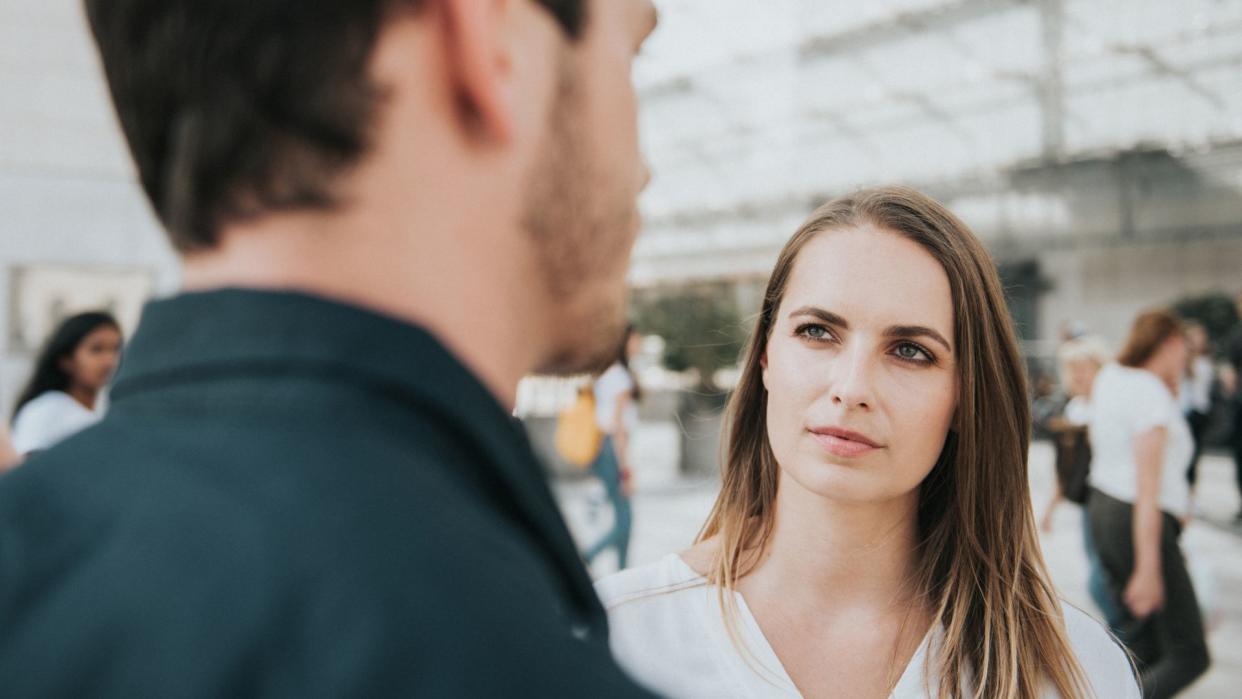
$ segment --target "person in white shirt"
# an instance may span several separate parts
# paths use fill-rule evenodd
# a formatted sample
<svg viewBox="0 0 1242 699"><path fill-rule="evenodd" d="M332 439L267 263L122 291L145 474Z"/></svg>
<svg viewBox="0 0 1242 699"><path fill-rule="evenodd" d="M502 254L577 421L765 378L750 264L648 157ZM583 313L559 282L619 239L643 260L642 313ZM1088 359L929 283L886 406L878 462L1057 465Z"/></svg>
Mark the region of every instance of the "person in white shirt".
<svg viewBox="0 0 1242 699"><path fill-rule="evenodd" d="M1057 449L1056 468L1057 472L1052 495L1040 519L1042 531L1052 531L1053 513L1066 496L1065 487L1085 489L1086 485L1081 474L1068 472L1082 465L1072 463L1075 457L1082 457L1077 451L1086 438L1086 429L1090 414L1090 392L1097 372L1112 359L1102 340L1093 336L1081 336L1063 343L1057 353L1059 379L1070 398L1059 413L1048 420L1045 427L1051 434ZM1089 450L1085 456L1089 462ZM1077 493L1070 493L1071 499ZM1073 479L1073 483L1064 482Z"/></svg>
<svg viewBox="0 0 1242 699"><path fill-rule="evenodd" d="M1189 356L1187 370L1182 380L1179 395L1180 407L1190 427L1194 444L1194 450L1186 472L1186 477L1193 492L1197 479L1197 466L1202 450L1202 440L1209 423L1212 406L1211 392L1215 378L1215 367L1211 358L1211 347L1205 326L1198 322L1187 322L1186 328Z"/></svg>
<svg viewBox="0 0 1242 699"><path fill-rule="evenodd" d="M582 555L589 566L604 551L610 548L616 550L618 569L624 569L627 565L632 523L631 497L632 479L629 458L629 441L638 423L637 401L641 399L641 390L630 368L630 360L637 352L642 338L631 325L627 328L613 364L596 380L593 387L596 409L596 424L605 436L598 455L589 469L603 483L614 513L613 527Z"/></svg>
<svg viewBox="0 0 1242 699"><path fill-rule="evenodd" d="M1092 387L1093 407L1089 430L1092 452L1088 513L1096 547L1117 600L1123 603L1129 618L1116 630L1139 660L1145 697L1171 697L1203 674L1210 663L1199 605L1178 542L1190 497L1185 471L1195 449L1190 429L1175 397L1185 369L1188 349L1181 321L1168 310L1145 311L1137 318L1117 362L1102 369Z"/></svg>
<svg viewBox="0 0 1242 699"><path fill-rule="evenodd" d="M1085 504L1089 491L1088 477L1091 457L1088 429L1091 411L1091 391L1098 372L1113 359L1102 340L1092 336L1084 336L1064 343L1058 352L1061 379L1071 397L1060 415L1049 421L1047 428L1052 434L1057 448L1053 495L1041 518L1041 529L1046 532L1052 531L1053 514L1061 501L1068 499L1079 504ZM1112 593L1110 582L1096 551L1089 518L1084 515L1080 519L1084 551L1088 564L1087 590L1111 628L1124 623L1124 612Z"/></svg>
<svg viewBox="0 0 1242 699"><path fill-rule="evenodd" d="M122 335L118 323L110 314L102 312L88 312L71 316L59 324L39 353L30 379L17 400L12 423L12 443L16 451L23 457L33 452L43 450L92 425L102 417L101 394L116 369L122 344Z"/></svg>
<svg viewBox="0 0 1242 699"><path fill-rule="evenodd" d="M1097 621L1058 600L1042 561L1028 487L1027 458L1031 427L1023 363L995 267L976 237L946 208L912 189L883 187L840 198L817 210L779 254L728 412L720 495L693 548L596 583L610 616L611 644L619 662L641 682L669 697L1089 697L1136 699L1140 692L1125 653Z"/></svg>

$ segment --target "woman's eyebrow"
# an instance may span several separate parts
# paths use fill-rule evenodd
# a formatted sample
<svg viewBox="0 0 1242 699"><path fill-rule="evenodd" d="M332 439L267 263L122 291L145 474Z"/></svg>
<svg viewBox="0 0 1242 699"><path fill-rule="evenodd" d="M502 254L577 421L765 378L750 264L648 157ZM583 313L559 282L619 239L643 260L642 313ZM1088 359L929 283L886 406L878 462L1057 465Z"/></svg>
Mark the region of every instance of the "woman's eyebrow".
<svg viewBox="0 0 1242 699"><path fill-rule="evenodd" d="M800 316L811 316L819 319L829 324L837 326L843 329L849 329L849 323L842 317L836 314L818 307L810 306L805 306L795 310L788 315L790 319Z"/></svg>
<svg viewBox="0 0 1242 699"><path fill-rule="evenodd" d="M915 325L901 325L888 328L885 333L885 337L901 339L928 338L943 346L948 352L952 353L952 346L944 336L930 327ZM803 306L793 311L788 315L791 319L801 316L811 316L831 325L836 326L844 330L849 330L849 322L840 315L815 306Z"/></svg>

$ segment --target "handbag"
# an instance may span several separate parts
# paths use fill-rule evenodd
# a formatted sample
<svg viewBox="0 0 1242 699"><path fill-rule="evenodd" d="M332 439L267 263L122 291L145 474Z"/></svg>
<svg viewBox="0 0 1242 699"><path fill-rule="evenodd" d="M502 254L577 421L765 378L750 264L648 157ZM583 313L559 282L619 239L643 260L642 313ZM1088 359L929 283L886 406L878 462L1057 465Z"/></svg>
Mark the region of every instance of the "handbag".
<svg viewBox="0 0 1242 699"><path fill-rule="evenodd" d="M1056 474L1061 491L1066 499L1077 504L1085 504L1089 490L1088 478L1090 468L1091 452L1086 426L1073 426L1059 432L1056 436L1057 445L1055 467Z"/></svg>
<svg viewBox="0 0 1242 699"><path fill-rule="evenodd" d="M603 441L603 433L597 425L595 416L596 408L594 392L589 384L580 389L574 403L558 415L554 438L554 444L557 454L568 463L584 470L593 463L598 455Z"/></svg>

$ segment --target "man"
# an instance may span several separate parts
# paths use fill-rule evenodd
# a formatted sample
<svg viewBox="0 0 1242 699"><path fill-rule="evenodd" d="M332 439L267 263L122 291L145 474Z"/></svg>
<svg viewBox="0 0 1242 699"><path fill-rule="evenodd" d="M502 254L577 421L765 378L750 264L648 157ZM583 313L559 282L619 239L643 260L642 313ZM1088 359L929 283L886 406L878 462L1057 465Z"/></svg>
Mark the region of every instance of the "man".
<svg viewBox="0 0 1242 699"><path fill-rule="evenodd" d="M108 418L0 480L0 687L6 696L646 697L609 658L605 617L529 446L511 418L517 380L530 371L578 371L606 360L624 328L624 277L637 227L636 197L648 178L638 152L630 61L656 21L649 0L217 0L86 0L87 13L141 183L183 261L184 294L148 305L116 381Z"/></svg>
<svg viewBox="0 0 1242 699"><path fill-rule="evenodd" d="M1242 292L1239 292L1235 300L1239 324L1228 341L1226 351L1231 370L1230 374L1232 398L1232 415L1231 436L1233 455L1235 462L1235 473L1238 490L1242 495ZM1235 524L1242 524L1242 508L1235 516Z"/></svg>

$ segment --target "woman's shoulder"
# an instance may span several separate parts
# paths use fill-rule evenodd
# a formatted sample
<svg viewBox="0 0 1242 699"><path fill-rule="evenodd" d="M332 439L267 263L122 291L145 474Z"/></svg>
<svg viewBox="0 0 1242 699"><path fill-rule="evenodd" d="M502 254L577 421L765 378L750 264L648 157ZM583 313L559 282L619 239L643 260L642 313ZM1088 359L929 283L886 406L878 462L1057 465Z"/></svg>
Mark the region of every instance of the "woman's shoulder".
<svg viewBox="0 0 1242 699"><path fill-rule="evenodd" d="M58 390L49 390L40 394L23 405L18 414L38 414L50 411L64 410L79 405L69 394Z"/></svg>
<svg viewBox="0 0 1242 699"><path fill-rule="evenodd" d="M626 368L619 363L615 363L602 373L596 381L596 386L601 387L605 387L611 390L625 390L633 387L633 381L629 372Z"/></svg>
<svg viewBox="0 0 1242 699"><path fill-rule="evenodd" d="M13 445L22 454L47 448L66 436L90 425L98 417L66 393L59 391L46 391L25 404L14 416L11 434Z"/></svg>
<svg viewBox="0 0 1242 699"><path fill-rule="evenodd" d="M1116 391L1127 392L1140 391L1158 394L1171 397L1171 393L1159 377L1146 369L1124 366L1116 363L1112 363L1103 368L1100 373L1101 384Z"/></svg>
<svg viewBox="0 0 1242 699"><path fill-rule="evenodd" d="M694 570L676 553L670 553L659 560L642 566L626 569L600 579L595 583L597 592L606 609L612 614L618 608L669 595L673 593L706 585L706 579Z"/></svg>
<svg viewBox="0 0 1242 699"><path fill-rule="evenodd" d="M716 588L690 566L679 554L672 553L653 563L625 570L600 580L595 584L608 614L610 648L618 663L638 681L665 696L738 696L730 686L735 680L729 655L721 653L729 642L723 629Z"/></svg>
<svg viewBox="0 0 1242 699"><path fill-rule="evenodd" d="M1127 652L1121 644L1102 623L1082 610L1066 602L1062 602L1066 632L1074 653L1087 679L1091 684L1097 696L1139 699L1140 693L1133 665Z"/></svg>
<svg viewBox="0 0 1242 699"><path fill-rule="evenodd" d="M66 415L75 416L82 414L89 415L89 412L65 392L52 390L40 394L23 405L13 417L13 430L15 434L25 430L34 429L39 430L58 425L64 420Z"/></svg>

